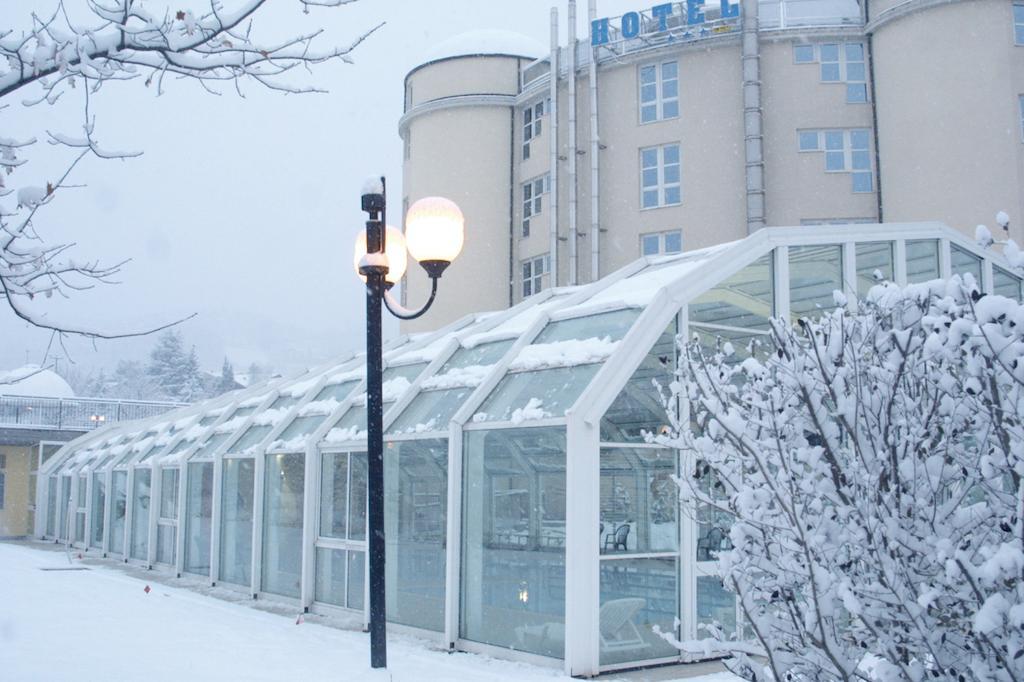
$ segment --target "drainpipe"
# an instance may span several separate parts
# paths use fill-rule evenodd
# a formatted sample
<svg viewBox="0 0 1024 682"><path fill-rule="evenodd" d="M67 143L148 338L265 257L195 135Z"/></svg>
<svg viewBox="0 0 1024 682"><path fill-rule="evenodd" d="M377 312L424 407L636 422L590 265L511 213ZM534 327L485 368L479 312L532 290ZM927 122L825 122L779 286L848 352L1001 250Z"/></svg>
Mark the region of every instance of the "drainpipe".
<svg viewBox="0 0 1024 682"><path fill-rule="evenodd" d="M577 135L576 116L577 112L576 91L576 55L577 49L576 26L576 0L569 0L568 9L568 79L568 113L569 139L568 162L569 204L568 210L569 230L569 268L567 285L573 286L577 284L577 177L576 169L577 155Z"/></svg>
<svg viewBox="0 0 1024 682"><path fill-rule="evenodd" d="M746 218L748 235L765 227L765 189L763 143L763 115L761 103L761 93L758 16L758 0L742 0L742 65L744 114L746 194Z"/></svg>
<svg viewBox="0 0 1024 682"><path fill-rule="evenodd" d="M558 12L557 7L551 7L550 42L551 48L550 58L549 95L550 99L549 120L549 164L550 168L549 221L550 282L552 287L558 286L558 171L558 87L559 65Z"/></svg>
<svg viewBox="0 0 1024 682"><path fill-rule="evenodd" d="M600 276L600 224L599 211L600 207L599 198L600 193L599 176L599 161L600 141L598 123L597 59L598 48L592 46L589 73L590 104L591 170L591 252L590 281L597 281ZM596 0L589 0L589 18L591 27L597 16Z"/></svg>
<svg viewBox="0 0 1024 682"><path fill-rule="evenodd" d="M869 85L869 91L868 96L871 104L874 151L877 219L879 223L884 222L883 201L880 162L880 151L877 103L877 97L875 85L875 77L873 43L873 32L868 32L866 36L866 55ZM870 20L870 0L864 0L862 6L864 26L867 26Z"/></svg>

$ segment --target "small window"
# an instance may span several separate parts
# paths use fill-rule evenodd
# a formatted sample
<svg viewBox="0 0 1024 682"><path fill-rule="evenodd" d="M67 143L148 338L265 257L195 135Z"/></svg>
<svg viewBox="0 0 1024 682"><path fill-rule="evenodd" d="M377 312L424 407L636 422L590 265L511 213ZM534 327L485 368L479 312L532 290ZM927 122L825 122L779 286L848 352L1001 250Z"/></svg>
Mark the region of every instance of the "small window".
<svg viewBox="0 0 1024 682"><path fill-rule="evenodd" d="M824 44L820 46L821 81L826 82L841 82L840 52L838 44Z"/></svg>
<svg viewBox="0 0 1024 682"><path fill-rule="evenodd" d="M6 475L4 471L0 471L0 510L3 510L5 506L5 479Z"/></svg>
<svg viewBox="0 0 1024 682"><path fill-rule="evenodd" d="M1018 45L1024 46L1024 3L1015 3L1013 7L1014 27L1014 36L1015 44Z"/></svg>
<svg viewBox="0 0 1024 682"><path fill-rule="evenodd" d="M819 135L819 131L798 131L799 143L799 151L803 152L810 151L818 151L820 148Z"/></svg>
<svg viewBox="0 0 1024 682"><path fill-rule="evenodd" d="M0 469L6 469L6 454L0 454Z"/></svg>
<svg viewBox="0 0 1024 682"><path fill-rule="evenodd" d="M681 204L681 164L679 143L640 150L641 172L641 208L651 208Z"/></svg>
<svg viewBox="0 0 1024 682"><path fill-rule="evenodd" d="M651 256L663 254L673 254L682 252L682 234L681 230L675 230L659 233L645 234L641 236L641 254L644 256Z"/></svg>
<svg viewBox="0 0 1024 682"><path fill-rule="evenodd" d="M542 130L542 118L545 112L545 102L542 100L533 105L523 108L523 160L530 159L530 141L541 134Z"/></svg>
<svg viewBox="0 0 1024 682"><path fill-rule="evenodd" d="M811 63L815 62L815 57L814 46L805 44L801 45L799 44L794 46L794 60L796 64Z"/></svg>
<svg viewBox="0 0 1024 682"><path fill-rule="evenodd" d="M679 117L679 98L678 65L676 61L652 65L647 65L640 68L639 83L640 123L647 123Z"/></svg>
<svg viewBox="0 0 1024 682"><path fill-rule="evenodd" d="M533 216L538 215L542 210L542 196L550 190L550 174L545 175L522 184L523 212L522 237L528 237L530 233L529 219Z"/></svg>
<svg viewBox="0 0 1024 682"><path fill-rule="evenodd" d="M522 265L523 281L523 298L542 292L543 288L543 277L548 271L548 255L541 256L523 261Z"/></svg>

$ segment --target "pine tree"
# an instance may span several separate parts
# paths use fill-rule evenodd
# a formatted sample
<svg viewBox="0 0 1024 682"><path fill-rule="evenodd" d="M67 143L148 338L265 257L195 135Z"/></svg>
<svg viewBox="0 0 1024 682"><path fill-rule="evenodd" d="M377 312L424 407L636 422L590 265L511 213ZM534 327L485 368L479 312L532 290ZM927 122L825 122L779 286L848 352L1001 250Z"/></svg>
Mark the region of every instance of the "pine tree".
<svg viewBox="0 0 1024 682"><path fill-rule="evenodd" d="M184 386L180 399L187 402L191 402L203 399L208 397L203 380L202 373L200 369L198 358L194 344L191 348L184 367Z"/></svg>
<svg viewBox="0 0 1024 682"><path fill-rule="evenodd" d="M113 392L118 398L143 400L160 398L160 396L153 381L139 361L131 360L120 360L113 375Z"/></svg>
<svg viewBox="0 0 1024 682"><path fill-rule="evenodd" d="M189 367L189 357L184 353L181 334L174 330L169 330L159 336L156 347L151 351L147 375L154 381L156 392L163 398L173 400L184 400L186 395L190 392Z"/></svg>
<svg viewBox="0 0 1024 682"><path fill-rule="evenodd" d="M219 395L239 388L239 384L236 382L233 367L226 356L225 356L219 381L216 385L215 390L215 395Z"/></svg>

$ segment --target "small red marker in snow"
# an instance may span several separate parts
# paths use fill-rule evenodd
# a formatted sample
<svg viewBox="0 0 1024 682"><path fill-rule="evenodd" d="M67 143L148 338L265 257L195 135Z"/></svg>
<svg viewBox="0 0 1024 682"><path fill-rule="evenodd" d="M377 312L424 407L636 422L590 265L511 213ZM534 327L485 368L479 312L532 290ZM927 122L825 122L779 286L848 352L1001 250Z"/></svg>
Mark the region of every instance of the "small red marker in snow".
<svg viewBox="0 0 1024 682"><path fill-rule="evenodd" d="M144 588L144 592L148 595L151 591L151 589L149 585L146 585Z"/></svg>

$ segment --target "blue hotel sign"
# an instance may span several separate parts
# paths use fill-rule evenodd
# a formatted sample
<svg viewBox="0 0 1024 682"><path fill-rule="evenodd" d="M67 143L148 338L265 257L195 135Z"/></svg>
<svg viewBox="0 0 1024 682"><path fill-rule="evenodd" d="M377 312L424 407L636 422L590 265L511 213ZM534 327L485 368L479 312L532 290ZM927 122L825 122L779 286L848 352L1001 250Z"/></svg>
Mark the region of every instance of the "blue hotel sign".
<svg viewBox="0 0 1024 682"><path fill-rule="evenodd" d="M668 31L668 19L677 12L686 17L686 26L701 26L701 34L705 36L707 32L702 25L706 22L705 14L701 11L705 4L702 0L686 0L685 2L660 4L651 8L651 16L659 22L656 30L648 32L655 33ZM621 17L620 33L623 39L637 38L641 32L641 15L637 12L628 12ZM609 42L610 18L602 18L592 21L591 32L591 46L599 46ZM719 0L722 19L739 17L740 9L739 4L732 3L727 0Z"/></svg>

